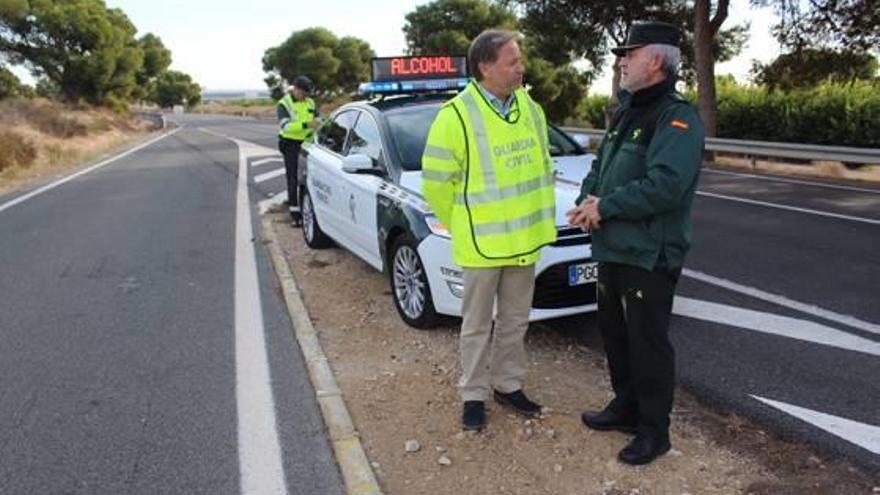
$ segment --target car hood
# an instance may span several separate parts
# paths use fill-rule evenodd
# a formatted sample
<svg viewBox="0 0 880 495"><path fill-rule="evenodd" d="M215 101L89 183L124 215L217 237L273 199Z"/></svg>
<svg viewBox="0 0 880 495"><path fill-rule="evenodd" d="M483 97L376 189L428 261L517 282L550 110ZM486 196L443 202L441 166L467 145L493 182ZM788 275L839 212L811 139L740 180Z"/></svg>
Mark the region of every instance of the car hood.
<svg viewBox="0 0 880 495"><path fill-rule="evenodd" d="M554 167L556 198L556 226L563 226L567 225L565 213L573 207L576 199L580 193L580 186L589 171L595 156L589 153L584 155L553 157ZM410 171L401 173L400 186L412 192L421 196L421 188L422 176L421 171Z"/></svg>

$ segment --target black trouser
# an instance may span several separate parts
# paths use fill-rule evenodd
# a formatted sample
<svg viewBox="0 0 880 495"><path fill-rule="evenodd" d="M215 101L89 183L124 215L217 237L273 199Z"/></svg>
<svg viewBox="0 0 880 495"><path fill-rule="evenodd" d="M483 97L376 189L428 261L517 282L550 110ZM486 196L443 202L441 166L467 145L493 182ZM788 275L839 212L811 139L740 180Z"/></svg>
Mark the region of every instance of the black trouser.
<svg viewBox="0 0 880 495"><path fill-rule="evenodd" d="M675 366L674 350L667 335L674 293L680 270L671 271L660 269L649 271L633 266L614 263L600 263L598 277L598 323L606 352L615 397L609 408L623 414L635 414L638 419L638 433L667 439L673 398Z"/></svg>
<svg viewBox="0 0 880 495"><path fill-rule="evenodd" d="M298 216L300 212L298 200L298 157L302 145L302 141L283 138L279 138L279 149L282 154L284 162L287 182L288 198L288 203L291 214Z"/></svg>

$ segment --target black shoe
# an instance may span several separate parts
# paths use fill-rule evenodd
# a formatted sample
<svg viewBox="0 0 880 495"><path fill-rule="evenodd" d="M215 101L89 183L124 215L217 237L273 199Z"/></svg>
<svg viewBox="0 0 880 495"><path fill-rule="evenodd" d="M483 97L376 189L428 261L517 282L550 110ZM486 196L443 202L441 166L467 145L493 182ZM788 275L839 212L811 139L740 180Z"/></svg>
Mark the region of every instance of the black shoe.
<svg viewBox="0 0 880 495"><path fill-rule="evenodd" d="M621 462L632 465L642 465L647 464L669 451L671 447L668 438L659 438L652 436L638 435L625 447L619 452L618 457Z"/></svg>
<svg viewBox="0 0 880 495"><path fill-rule="evenodd" d="M587 411L581 414L581 419L585 426L594 430L603 431L609 431L614 430L626 433L635 433L637 426L637 417L633 414L622 414L607 408L600 412Z"/></svg>
<svg viewBox="0 0 880 495"><path fill-rule="evenodd" d="M302 218L300 214L298 213L291 213L291 221L293 226L297 227L302 225Z"/></svg>
<svg viewBox="0 0 880 495"><path fill-rule="evenodd" d="M469 401L465 401L463 406L462 421L463 429L470 431L480 431L485 427L486 423L485 407L483 401L478 401L473 400Z"/></svg>
<svg viewBox="0 0 880 495"><path fill-rule="evenodd" d="M519 413L528 417L540 417L542 414L542 406L529 400L521 389L510 393L502 393L496 390L494 392L494 398L497 403L509 407Z"/></svg>

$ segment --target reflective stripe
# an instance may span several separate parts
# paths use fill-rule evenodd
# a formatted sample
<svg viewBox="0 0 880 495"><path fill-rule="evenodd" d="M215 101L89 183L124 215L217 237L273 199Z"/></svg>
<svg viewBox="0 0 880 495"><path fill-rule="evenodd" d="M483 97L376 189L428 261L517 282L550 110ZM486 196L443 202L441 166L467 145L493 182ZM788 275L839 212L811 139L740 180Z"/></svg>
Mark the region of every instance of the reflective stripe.
<svg viewBox="0 0 880 495"><path fill-rule="evenodd" d="M553 185L553 178L545 175L538 177L525 182L516 184L499 189L491 190L478 193L467 193L467 205L474 206L499 201L529 193L542 188ZM456 193L454 199L455 204L464 205L464 194L460 193Z"/></svg>
<svg viewBox="0 0 880 495"><path fill-rule="evenodd" d="M454 156L453 151L447 148L428 144L425 148L423 155L423 157L435 158L436 159L450 161L455 160Z"/></svg>
<svg viewBox="0 0 880 495"><path fill-rule="evenodd" d="M489 141L482 115L472 94L468 91L461 92L461 98L465 105L465 109L468 115L475 137L475 143L477 147L480 161L479 166L482 172L484 185L487 191L497 189L494 166L489 150L488 143Z"/></svg>
<svg viewBox="0 0 880 495"><path fill-rule="evenodd" d="M475 235L479 236L499 234L509 234L519 230L525 229L546 220L555 218L555 207L548 207L537 211L528 215L500 222L496 222L473 225L473 231Z"/></svg>
<svg viewBox="0 0 880 495"><path fill-rule="evenodd" d="M446 182L454 180L460 180L461 176L460 171L449 171L449 172L430 169L424 169L422 172L422 179L428 181L442 182Z"/></svg>
<svg viewBox="0 0 880 495"><path fill-rule="evenodd" d="M549 173L552 169L547 155L549 151L548 142L548 133L549 129L544 129L540 117L540 115L531 98L528 98L528 106L530 110L530 114L540 138L543 151L542 153L546 169Z"/></svg>

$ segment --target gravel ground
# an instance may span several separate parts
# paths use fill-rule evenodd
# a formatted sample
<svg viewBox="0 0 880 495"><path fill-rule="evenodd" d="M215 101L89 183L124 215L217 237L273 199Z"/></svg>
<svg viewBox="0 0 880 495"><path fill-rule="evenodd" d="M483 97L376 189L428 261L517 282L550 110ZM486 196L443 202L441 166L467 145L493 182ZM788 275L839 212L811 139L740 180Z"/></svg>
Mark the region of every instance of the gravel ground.
<svg viewBox="0 0 880 495"><path fill-rule="evenodd" d="M424 331L405 326L394 308L387 278L339 247L313 252L303 242L300 231L289 226L284 214L275 214L272 220L306 304L383 491L388 494L741 494L880 494L880 482L872 480L853 467L820 459L805 447L779 440L739 417L708 410L690 395L678 390L674 408L671 433L673 450L647 467L631 467L618 462L615 455L629 440L622 432L596 433L581 426L580 411L601 408L610 398L610 386L595 328L552 329L539 323L531 326L526 339L530 367L524 389L551 412L541 420L527 420L508 412L492 402L487 402L489 426L482 434L464 433L460 427L460 402L456 386L458 321L452 319L436 330Z"/></svg>

